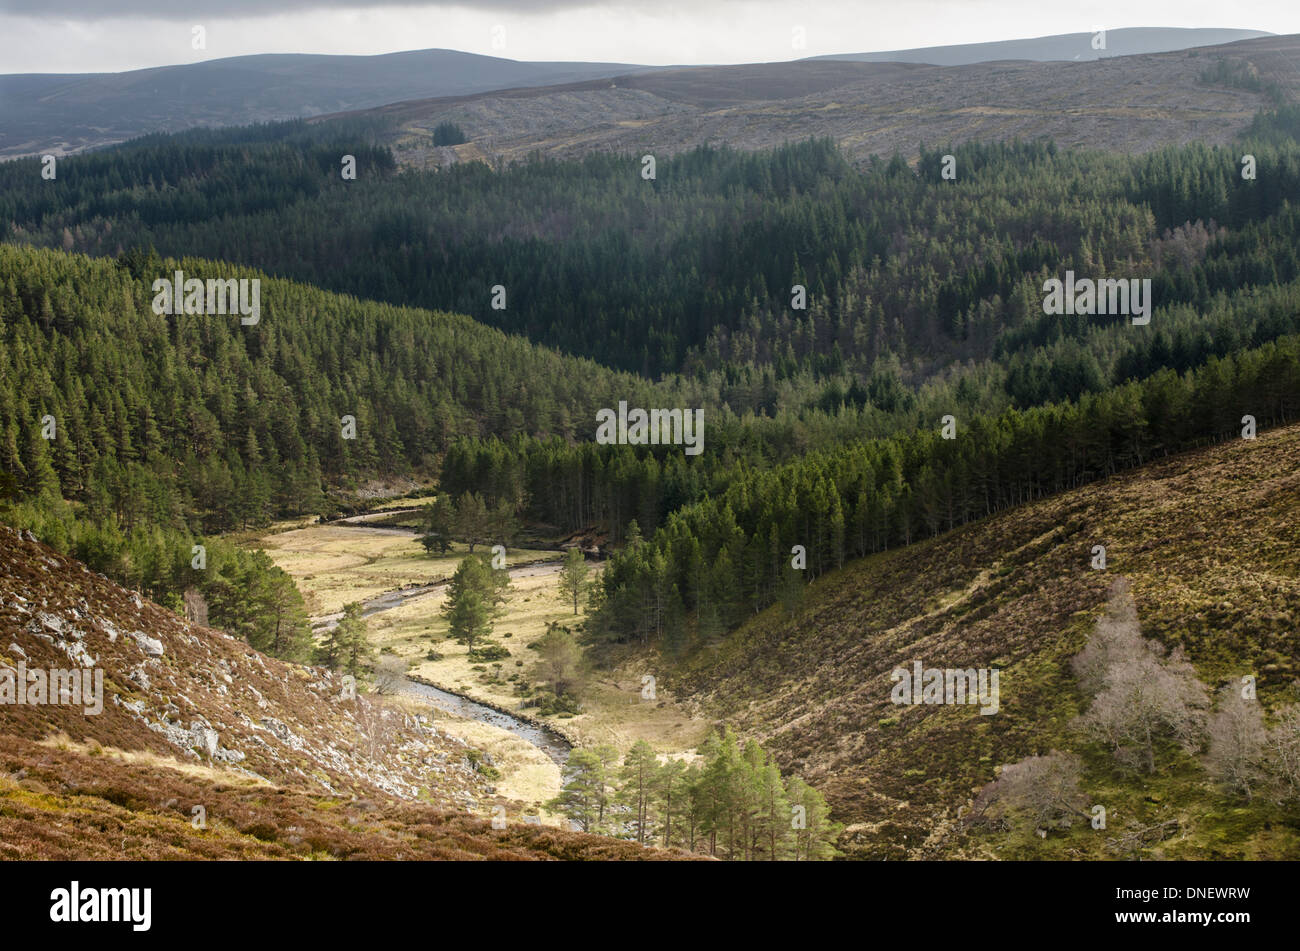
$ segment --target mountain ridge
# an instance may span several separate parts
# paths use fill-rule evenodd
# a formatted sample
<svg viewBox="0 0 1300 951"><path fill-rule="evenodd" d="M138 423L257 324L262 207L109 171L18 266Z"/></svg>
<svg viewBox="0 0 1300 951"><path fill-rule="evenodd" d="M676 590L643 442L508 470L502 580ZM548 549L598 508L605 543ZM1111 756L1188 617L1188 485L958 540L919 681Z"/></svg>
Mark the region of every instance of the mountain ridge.
<svg viewBox="0 0 1300 951"><path fill-rule="evenodd" d="M774 74L782 74L780 98L791 99L827 91L827 66L973 66L1004 61L1026 63L1086 61L1237 44L1248 38L1273 39L1273 34L1249 30L1127 28L1108 31L1106 56L1091 48L1091 34L1080 33L942 47L819 56L774 63L668 66L592 62L522 61L445 49L412 50L366 56L319 54L255 54L111 73L60 74L28 73L0 75L0 159L48 153L62 155L113 144L150 133L334 115L432 101L448 104L495 92L503 98L539 98L538 92L551 88L557 95L613 88L669 91L698 85L700 76L733 77L760 90L758 95L731 93L696 103L714 105L770 98ZM629 122L655 102L634 99L623 103ZM845 70L838 74L846 81L887 77L890 73ZM648 87L637 79L666 74L675 76L664 85ZM587 101L569 100L568 106L593 106Z"/></svg>
<svg viewBox="0 0 1300 951"><path fill-rule="evenodd" d="M520 85L537 86L645 70L638 65L570 62L525 62L446 49L431 49L367 56L338 56L326 54L257 54L113 73L0 75L0 157L43 153L65 154L115 143L142 135L205 126L229 126L283 120L373 106L420 96L463 94Z"/></svg>
<svg viewBox="0 0 1300 951"><path fill-rule="evenodd" d="M1241 29L1198 28L1130 27L1102 31L1105 35L1105 48L1098 49L1093 46L1094 33L1082 32L983 42L874 52L827 54L806 59L866 62L912 62L936 65L968 65L977 63L1015 60L1044 62L1088 60L1222 45L1243 40L1277 35L1266 31Z"/></svg>
<svg viewBox="0 0 1300 951"><path fill-rule="evenodd" d="M1260 37L1213 47L1065 62L1003 61L944 66L915 62L809 59L790 62L667 69L557 86L508 89L464 96L407 101L307 120L313 126L344 118L389 123L393 127L379 135L401 166L421 169L479 160L498 168L539 155L557 160L594 153L674 155L704 145L726 144L747 151L775 148L786 142L827 136L859 163L876 156L916 156L919 144L1051 139L1060 147L1136 153L1189 143L1227 144L1241 134L1261 108L1300 96L1300 74L1292 63L1300 52L1300 35ZM458 124L467 143L443 148L433 144L433 130L443 121ZM1250 82L1212 79L1216 66Z"/></svg>

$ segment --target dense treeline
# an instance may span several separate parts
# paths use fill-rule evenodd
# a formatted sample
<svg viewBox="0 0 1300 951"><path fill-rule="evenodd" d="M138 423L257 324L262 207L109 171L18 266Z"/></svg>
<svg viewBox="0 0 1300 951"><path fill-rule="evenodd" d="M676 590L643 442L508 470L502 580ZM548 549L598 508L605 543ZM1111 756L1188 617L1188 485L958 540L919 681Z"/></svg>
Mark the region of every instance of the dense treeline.
<svg viewBox="0 0 1300 951"><path fill-rule="evenodd" d="M440 474L444 497L458 504L430 514L429 540L513 534L518 518L567 533L597 526L628 549L608 572L597 628L613 638L666 636L672 645L723 627L844 561L1228 432L1246 412L1265 424L1293 414L1292 335L1300 333L1300 152L1294 108L1261 114L1239 147L1176 147L1137 157L1060 151L1048 142L923 148L915 171L899 158L853 169L829 142L812 141L754 154L705 147L661 162L651 182L626 155L532 162L497 172L472 163L435 173L396 172L370 129L292 124L154 138L60 162L56 181L42 182L35 161L0 167L0 222L10 240L121 254L111 262L0 246L0 490L69 538L104 533L118 574L174 596L180 580L156 568L196 537L321 508L323 488L381 473ZM151 281L179 267L192 277L254 277L259 272L139 249L146 243L237 259L374 298L444 304L545 342L647 373L677 372L662 384L554 353L464 318L344 297L268 279L258 326L223 317L157 317L149 309ZM1155 310L1151 325L1134 328L1127 317L1045 315L1042 282L1069 269L1084 277L1151 278ZM594 444L595 412L619 405L705 409L705 451ZM794 577L784 567L791 544L807 546L808 568ZM358 180L341 179L341 153L358 156ZM956 416L958 439L938 439L939 419ZM178 534L164 545L143 541L152 525ZM807 309L792 306L792 285L807 287ZM90 529L69 528L63 498ZM490 307L494 284L506 286L504 309ZM947 154L956 159L956 181L941 178ZM1241 175L1246 151L1256 159L1256 178ZM1270 353L1267 383L1250 376Z"/></svg>
<svg viewBox="0 0 1300 951"><path fill-rule="evenodd" d="M1178 278L1189 263L1175 229L1198 221L1233 231L1257 226L1300 195L1300 148L1275 134L1291 122L1281 110L1262 118L1252 132L1259 140L1236 148L1179 147L1137 157L1059 151L1049 143L974 144L922 150L916 171L898 158L855 170L827 140L798 143L764 154L703 147L659 162L655 181L642 180L634 156L593 155L571 163L539 160L498 172L472 162L437 172L393 172L362 131L305 127L260 128L246 145L234 131L209 139L154 137L130 148L65 159L56 182L41 182L35 160L0 167L0 221L12 239L108 255L150 242L166 253L235 260L350 294L460 312L542 343L645 374L680 372L709 377L713 389L749 389L729 394L734 410L773 411L772 379L869 375L878 360L895 354L910 382L958 359L988 357L1000 335L1040 316L1042 279L1068 268L1101 276L1151 276L1160 270L1160 301L1197 303L1243 274ZM1294 275L1295 249L1261 232L1240 264L1257 284ZM343 153L358 154L359 178L345 183L337 171ZM1247 147L1256 155L1257 178L1242 179L1240 159ZM956 159L957 181L943 181L938 172L947 153ZM491 288L499 284L508 291L504 309L493 309ZM792 308L795 284L807 287L807 309Z"/></svg>
<svg viewBox="0 0 1300 951"><path fill-rule="evenodd" d="M86 505L93 517L112 514L128 533L136 524L188 524L209 533L258 524L272 514L319 511L323 481L395 472L432 472L435 460L455 438L484 434L573 435L574 418L587 419L617 397L654 392L650 386L583 361L558 356L457 317L363 303L280 281L263 282L261 322L244 327L235 315L154 315L149 281L178 269L193 277L257 277L257 273L190 259L177 262L129 257L118 263L0 245L0 472L7 474L9 494L38 495L47 488ZM340 420L355 417L355 438L349 438Z"/></svg>
<svg viewBox="0 0 1300 951"><path fill-rule="evenodd" d="M6 177L6 187L0 188L0 220L24 226L36 223L110 221L119 232L171 225L207 225L224 217L280 211L293 204L322 196L327 190L347 187L341 175L343 154L353 154L360 174L383 178L396 171L390 151L366 142L335 139L327 144L300 122L279 126L263 126L240 130L201 130L176 136L156 133L115 148L60 161L54 180L42 180L37 159L23 161L21 171Z"/></svg>
<svg viewBox="0 0 1300 951"><path fill-rule="evenodd" d="M1158 152L1134 159L1058 153L1050 144L1004 146L966 146L956 152L965 190L989 190L978 205L999 226L1023 213L1004 204L1030 178L1039 196L1097 189L1089 173L1107 170L1106 187L1157 211L1143 224L1152 234L1112 237L1109 250L1085 240L1070 260L1047 238L1061 211L1038 207L1039 229L1025 240L1010 242L980 264L936 283L937 308L968 336L974 317L990 321L990 359L960 364L918 386L892 353L873 362L870 373L833 374L820 385L807 376L789 387L770 370L717 376L719 411L709 415L711 453L691 461L676 450L619 448L519 440L505 445L493 440L460 443L446 456L443 484L459 491L480 491L495 499L522 500L526 517L571 531L594 524L607 526L616 542L632 517L649 536L682 504L721 494L737 468L766 469L812 449L927 427L951 411L972 418L1086 397L1166 369L1184 373L1217 358L1300 331L1300 288L1296 287L1298 210L1287 201L1300 177L1294 148L1256 156L1264 173L1255 181L1244 180L1230 152L1196 147ZM1043 314L1041 280L1072 266L1103 277L1137 261L1147 262L1157 314L1151 327L1137 331L1126 316L1063 316ZM919 179L936 178L944 154L922 150ZM1196 214L1196 221L1157 231L1159 221L1177 221L1182 214ZM883 167L886 175L905 175L906 169L898 161ZM1255 124L1285 121L1279 112ZM1213 215L1240 228L1220 228Z"/></svg>
<svg viewBox="0 0 1300 951"><path fill-rule="evenodd" d="M887 439L820 452L774 470L738 472L724 493L674 512L651 541L631 540L604 571L597 613L589 627L600 636L658 642L673 652L733 625L777 600L789 582L792 546L804 546L807 560L799 581L841 566L845 560L932 535L995 511L1101 478L1158 456L1243 432L1243 416L1253 416L1258 427L1294 420L1300 412L1300 336L1290 336L1257 348L1210 360L1202 368L1180 375L1170 370L1071 402L968 419L957 413L955 438L944 438L940 424Z"/></svg>
<svg viewBox="0 0 1300 951"><path fill-rule="evenodd" d="M1090 317L1043 317L1004 337L1009 352L994 360L963 366L915 391L905 387L896 368L881 365L865 384L830 382L816 408L797 412L781 409L771 417L740 416L711 406L706 415L706 452L692 459L678 447L634 447L518 437L506 441L493 437L458 440L447 450L441 469L441 487L450 494L480 493L489 505L507 504L524 519L569 533L597 525L608 530L611 542L622 542L625 525L634 518L648 537L675 511L690 503L721 495L739 475L766 470L815 450L936 427L938 419L951 413L968 420L1085 398L1167 370L1182 374L1237 352L1300 332L1300 282L1231 294L1217 292L1202 309L1185 304L1157 312L1148 328Z"/></svg>
<svg viewBox="0 0 1300 951"><path fill-rule="evenodd" d="M311 648L302 601L290 579L263 555L224 547L209 534L261 524L274 515L323 511L326 486L395 473L434 473L438 457L454 439L485 434L574 435L574 420L627 393L651 393L651 386L584 361L565 358L457 317L358 302L287 282L263 281L259 323L243 327L237 315L155 315L150 282L179 268L189 277L257 278L257 272L190 259L176 262L133 252L109 261L0 244L0 515L113 578L180 610L185 591L197 592L215 623L280 656L303 660ZM195 544L209 547L206 567L192 568ZM343 416L355 417L355 438L346 438Z"/></svg>

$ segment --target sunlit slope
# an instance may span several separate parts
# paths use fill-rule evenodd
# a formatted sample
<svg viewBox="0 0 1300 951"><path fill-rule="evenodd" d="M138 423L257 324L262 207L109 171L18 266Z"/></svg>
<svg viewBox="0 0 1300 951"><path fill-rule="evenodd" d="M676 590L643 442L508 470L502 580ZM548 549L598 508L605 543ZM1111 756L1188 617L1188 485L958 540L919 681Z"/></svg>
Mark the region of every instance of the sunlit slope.
<svg viewBox="0 0 1300 951"><path fill-rule="evenodd" d="M1080 751L1089 764L1083 790L1121 798L1136 822L1141 811L1175 813L1181 834L1161 855L1198 857L1296 854L1296 832L1271 827L1276 816L1261 804L1248 811L1219 796L1194 757L1172 754L1157 778L1126 779L1115 772L1108 753L1074 736L1067 723L1086 706L1066 661L1082 647L1116 575L1130 578L1145 636L1185 648L1202 681L1213 689L1244 674L1255 674L1265 710L1298 699L1291 685L1300 674L1300 557L1296 551L1300 505L1300 427L1294 426L1161 461L1110 481L1031 504L909 547L864 559L813 583L793 617L776 605L733 634L717 651L694 658L685 677L698 702L772 745L783 767L798 771L827 796L838 819L849 825L842 845L857 858L980 854L980 845L957 831L956 814L994 774L994 767L1054 749ZM977 706L897 705L891 702L891 670L918 662L937 668L1000 668L1000 711L982 716ZM1106 857L1103 837L1078 835L1058 857ZM1106 546L1107 569L1091 568L1094 545Z"/></svg>

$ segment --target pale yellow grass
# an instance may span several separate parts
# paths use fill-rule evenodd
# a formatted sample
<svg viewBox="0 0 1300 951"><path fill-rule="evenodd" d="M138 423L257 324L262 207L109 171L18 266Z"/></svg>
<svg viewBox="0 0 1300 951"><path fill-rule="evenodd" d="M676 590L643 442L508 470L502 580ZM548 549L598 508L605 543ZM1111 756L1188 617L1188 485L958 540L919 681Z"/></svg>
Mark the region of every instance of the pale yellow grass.
<svg viewBox="0 0 1300 951"><path fill-rule="evenodd" d="M130 751L108 746L104 746L93 740L82 742L73 741L66 733L58 732L39 742L41 746L92 756L99 756L131 765L166 768L193 778L239 787L272 787L269 781L242 771L186 761L144 750Z"/></svg>
<svg viewBox="0 0 1300 951"><path fill-rule="evenodd" d="M387 511L422 507L433 503L436 498L434 494L411 498L393 499L378 503L372 506L372 511Z"/></svg>
<svg viewBox="0 0 1300 951"><path fill-rule="evenodd" d="M387 647L412 663L410 672L442 686L507 709L515 709L520 703L511 683L489 683L494 664L500 664L503 679L516 672L528 672L537 660L537 653L526 648L544 633L549 621L573 621L572 607L566 612L560 601L556 569L548 566L543 573L514 579L509 589L505 615L496 621L491 640L509 650L512 656L501 661L489 663L469 661L467 648L449 637L447 623L440 613L446 597L444 589L367 619L371 641L382 649ZM431 648L443 654L444 660L430 661L424 657ZM524 661L524 667L517 666L516 661Z"/></svg>
<svg viewBox="0 0 1300 951"><path fill-rule="evenodd" d="M508 710L517 709L521 701L508 677L519 672L535 684L538 654L527 647L545 633L548 623L554 621L572 627L586 619L582 610L575 618L572 606L559 591L558 576L552 569L547 574L517 579L512 583L505 616L497 620L492 640L510 650L512 656L497 662L469 662L467 648L448 637L448 627L440 612L446 594L440 591L369 619L371 641L407 659L414 674L448 689ZM642 676L655 674L644 662L612 671L600 671L589 678L582 696L584 711L575 716L540 717L582 745L606 743L625 753L637 740L644 740L662 754L688 751L702 742L711 726L678 707L658 676L654 701L642 699ZM443 660L430 661L424 656L431 647L443 655Z"/></svg>
<svg viewBox="0 0 1300 951"><path fill-rule="evenodd" d="M358 526L321 526L315 525L261 537L252 544L263 547L276 564L291 575L304 595L309 614L317 616L335 613L352 601L364 601L405 585L429 583L451 576L469 550L464 546L457 546L453 552L435 557L429 555L414 535ZM507 564L533 560L553 553L517 549L507 551Z"/></svg>
<svg viewBox="0 0 1300 951"><path fill-rule="evenodd" d="M410 672L439 686L507 710L517 710L521 701L509 676L519 673L535 684L538 654L527 647L544 634L550 621L575 627L586 619L581 605L577 617L558 589L558 562L526 569L512 581L505 614L496 621L492 641L511 650L511 656L498 662L470 663L467 648L451 639L441 609L445 599L444 588L367 618L368 633L375 647L392 651L409 661ZM345 603L366 600L404 585L424 583L450 576L466 553L463 546L445 556L430 556L414 537L359 527L312 526L265 537L260 541L277 564L291 574L308 601L309 612L316 616L340 611ZM584 710L580 715L541 718L581 744L607 743L623 753L642 738L662 754L681 754L699 746L711 725L673 703L671 685L644 659L592 675L583 693ZM506 553L511 565L543 558L558 558L557 553L519 549ZM642 700L642 676L656 675L656 700ZM525 777L518 780L524 787L549 781ZM431 648L444 656L439 661L425 659Z"/></svg>
<svg viewBox="0 0 1300 951"><path fill-rule="evenodd" d="M499 727L473 720L459 718L433 708L432 715L435 727L444 732L458 737L470 745L489 754L501 778L493 781L498 795L514 800L544 816L549 815L543 805L559 794L562 786L560 767L546 754L525 740ZM561 824L561 819L553 818L552 824Z"/></svg>
<svg viewBox="0 0 1300 951"><path fill-rule="evenodd" d="M459 738L472 747L488 754L502 777L492 781L497 795L518 802L521 813L537 814L544 824L568 828L563 817L548 811L544 804L559 794L562 788L561 768L549 756L527 741L509 731L493 725L460 717L432 706L416 697L403 696L390 699L409 712L422 714L430 718L435 729L445 734ZM490 809L483 812L490 819Z"/></svg>
<svg viewBox="0 0 1300 951"><path fill-rule="evenodd" d="M567 732L581 745L608 744L624 753L639 740L644 740L658 752L672 755L687 754L684 758L692 759L694 750L705 740L712 726L711 721L696 719L686 710L677 705L663 685L657 681L654 700L642 699L642 672L622 668L612 672L601 672L599 678L588 683L584 696L584 713L568 721Z"/></svg>

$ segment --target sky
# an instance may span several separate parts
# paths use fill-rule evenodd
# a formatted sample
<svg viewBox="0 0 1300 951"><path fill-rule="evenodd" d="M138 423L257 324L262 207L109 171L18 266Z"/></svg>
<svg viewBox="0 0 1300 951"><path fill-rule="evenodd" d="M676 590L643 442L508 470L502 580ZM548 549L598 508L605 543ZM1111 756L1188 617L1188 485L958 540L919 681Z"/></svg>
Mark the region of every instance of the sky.
<svg viewBox="0 0 1300 951"><path fill-rule="evenodd" d="M1300 0L1212 0L1107 0L1067 3L1044 0L693 0L593 3L588 0L478 0L460 5L401 0L0 0L0 73L116 71L267 52L372 54L414 49L446 48L523 60L579 60L657 65L778 61L825 54L890 50L1144 26L1237 28L1300 34ZM202 48L196 48L196 27L202 27Z"/></svg>

